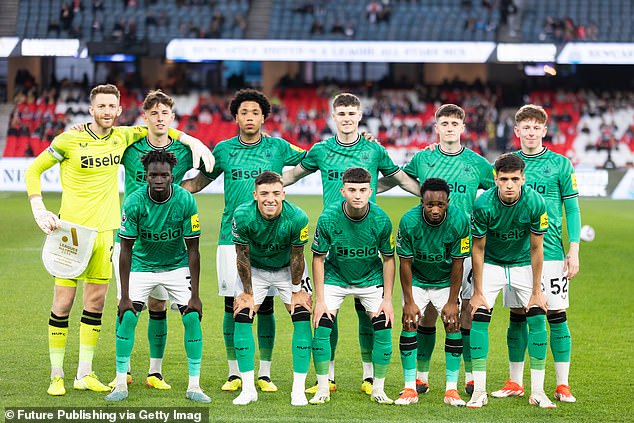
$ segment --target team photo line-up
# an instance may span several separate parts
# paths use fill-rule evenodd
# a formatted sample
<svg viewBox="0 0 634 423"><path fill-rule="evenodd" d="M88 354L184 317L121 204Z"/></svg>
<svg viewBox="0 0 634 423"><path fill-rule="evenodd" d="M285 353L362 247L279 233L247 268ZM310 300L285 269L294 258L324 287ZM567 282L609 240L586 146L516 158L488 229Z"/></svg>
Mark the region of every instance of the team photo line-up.
<svg viewBox="0 0 634 423"><path fill-rule="evenodd" d="M571 338L565 310L569 307L568 282L579 270L580 215L576 177L570 160L542 146L548 117L542 106L528 104L516 111L514 131L522 150L498 156L493 165L460 143L465 127L465 110L454 104L443 104L434 112L438 143L417 153L402 169L394 163L383 146L371 135L358 132L362 115L360 99L349 93L338 94L331 103L336 135L316 144L307 152L280 138L270 137L261 129L272 108L264 93L250 89L238 90L229 106L240 134L217 144L212 152L199 140L173 128L175 100L159 90L149 92L142 105L144 126L114 126L121 111L119 91L114 85L98 85L90 93L91 122L63 132L32 162L26 173L27 192L36 223L51 239L69 225L90 228L92 245L73 275L53 273L55 284L48 329L51 376L48 395L66 395L63 366L71 311L79 281L84 281L78 365L72 388L107 393L105 401L124 401L132 381L130 360L139 314L147 307L150 360L146 386L157 389L172 389L162 376L162 361L165 348L168 306L181 313L189 377L185 398L202 404L212 401L199 385L202 351L199 238L201 229L194 195L224 173L224 203L216 256L218 294L224 297L223 333L229 374L222 391L239 391L232 404L243 405L258 401L258 392L277 392L270 373L275 327L273 297L280 296L293 322L291 405L324 404L335 390L335 354L338 337L337 313L346 296L355 297L363 373L360 389L378 404L414 405L429 388L430 361L436 340L436 321L439 315L445 328L446 383L444 404L479 408L487 404L486 366L492 308L500 291L510 315L507 337L510 376L493 397L524 396L524 357L528 350L531 381L529 403L545 409L557 407L544 390L546 353L550 343L556 377L555 401L576 402L569 385ZM116 376L108 385L101 382L91 367L100 333L103 309L113 264L119 300L116 323ZM310 240L308 214L285 199L284 187L318 170L322 177L323 207L312 236L312 279L308 275L304 247ZM385 393L385 379L392 354L393 293L397 252L402 293L402 323L399 346L405 386L394 401ZM376 194L398 186L421 199L418 205L403 212L394 238L391 219L376 203ZM59 214L49 211L43 202L40 179L43 172L59 163L63 190ZM125 169L125 189L120 208L117 174L120 163ZM464 390L471 399L463 401L457 388L461 361L465 372ZM260 361L256 377L253 323L256 315ZM312 355L317 382L305 386ZM565 215L569 244L565 249L561 240ZM183 181L186 171L199 169L197 176Z"/></svg>

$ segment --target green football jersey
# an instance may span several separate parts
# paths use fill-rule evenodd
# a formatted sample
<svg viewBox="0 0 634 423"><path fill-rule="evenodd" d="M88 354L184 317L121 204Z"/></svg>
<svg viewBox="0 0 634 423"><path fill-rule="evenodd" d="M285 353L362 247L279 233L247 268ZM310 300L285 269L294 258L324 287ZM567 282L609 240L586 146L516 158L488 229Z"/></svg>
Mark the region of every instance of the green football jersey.
<svg viewBox="0 0 634 423"><path fill-rule="evenodd" d="M175 184L180 184L185 174L192 166L192 155L189 147L171 138L169 144L164 147L156 147L152 145L146 137L127 148L123 156L121 163L124 167L125 173L125 179L123 203L129 195L141 187L147 185L145 168L141 162L141 157L153 150L165 150L173 153L176 157L178 161L176 165L172 170ZM117 231L115 238L115 242L119 242L119 231Z"/></svg>
<svg viewBox="0 0 634 423"><path fill-rule="evenodd" d="M427 221L422 206L418 205L407 212L400 221L396 244L396 250L399 257L412 259L412 285L422 288L442 288L450 286L450 279L453 262L453 258L465 258L470 256L471 248L469 215L454 205L448 207L444 220L436 225Z"/></svg>
<svg viewBox="0 0 634 423"><path fill-rule="evenodd" d="M403 169L405 173L418 180L421 185L427 179L432 177L444 179L449 184L451 191L450 197L452 204L468 213L472 210L478 189L488 189L494 187L494 171L492 165L484 158L471 150L464 147L458 152L453 154L444 152L439 145L434 151L425 150L419 151Z"/></svg>
<svg viewBox="0 0 634 423"><path fill-rule="evenodd" d="M534 155L527 155L520 151L516 152L526 164L525 174L526 183L545 198L549 221L549 229L544 238L544 252L545 260L564 260L565 255L562 240L563 212L563 200L578 196L578 187L574 169L569 159L561 155L544 148L541 152Z"/></svg>
<svg viewBox="0 0 634 423"><path fill-rule="evenodd" d="M360 136L353 144L343 144L338 141L337 137L333 136L314 145L300 164L305 169L312 172L320 170L322 183L324 209L334 203L339 203L343 198L339 190L343 185L341 179L342 175L348 168L360 167L369 171L372 177L371 186L373 190L370 201L375 202L379 171L385 176L390 176L398 172L399 168L392 160L384 147L375 142L371 142Z"/></svg>
<svg viewBox="0 0 634 423"><path fill-rule="evenodd" d="M302 246L308 241L308 218L305 212L298 207L286 201L283 201L281 215L272 220L265 219L258 210L256 200L250 203L244 203L237 208L233 217L232 227L233 243L238 244L249 245L251 266L266 270L277 270L290 265L291 246Z"/></svg>
<svg viewBox="0 0 634 423"><path fill-rule="evenodd" d="M530 251L530 232L542 235L548 231L548 216L544 199L531 187L524 185L521 190L519 198L513 204L505 204L499 197L498 188L492 188L483 193L475 202L472 214L472 237L477 238L486 237L485 255L484 259L485 263L511 267L516 266L525 266L531 264Z"/></svg>
<svg viewBox="0 0 634 423"><path fill-rule="evenodd" d="M386 255L394 255L394 239L392 235L392 224L386 213L374 203L370 203L366 215L360 219L353 219L348 216L344 209L345 200L327 207L319 217L312 247L312 252L320 254L328 254L325 260L325 284L341 286L383 286L383 264L378 252Z"/></svg>
<svg viewBox="0 0 634 423"><path fill-rule="evenodd" d="M238 136L218 143L213 151L215 159L215 165L212 173L202 172L213 181L224 172L224 197L225 205L222 216L219 240L219 245L233 245L233 238L231 232L231 223L234 211L240 205L253 199L254 183L256 177L265 170L273 171L281 175L284 167L297 165L306 154L304 150L291 144L284 139L272 137L263 137L257 143L251 144L242 143Z"/></svg>
<svg viewBox="0 0 634 423"><path fill-rule="evenodd" d="M196 238L200 236L200 226L196 203L192 194L176 184L172 184L172 194L165 202L157 203L150 198L147 189L139 189L129 195L123 205L120 232L121 238L136 239L133 249L131 271L136 272L159 272L172 270L188 266L188 256L184 240L188 238Z"/></svg>

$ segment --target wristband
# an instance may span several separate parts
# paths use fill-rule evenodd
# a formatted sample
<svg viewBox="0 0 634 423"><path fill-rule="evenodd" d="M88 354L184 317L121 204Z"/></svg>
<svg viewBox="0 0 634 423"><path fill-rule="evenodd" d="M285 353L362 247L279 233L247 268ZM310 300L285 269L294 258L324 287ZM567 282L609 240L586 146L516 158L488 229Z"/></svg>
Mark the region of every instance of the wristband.
<svg viewBox="0 0 634 423"><path fill-rule="evenodd" d="M295 284L291 284L291 292L293 293L297 293L301 291L301 283L296 285Z"/></svg>

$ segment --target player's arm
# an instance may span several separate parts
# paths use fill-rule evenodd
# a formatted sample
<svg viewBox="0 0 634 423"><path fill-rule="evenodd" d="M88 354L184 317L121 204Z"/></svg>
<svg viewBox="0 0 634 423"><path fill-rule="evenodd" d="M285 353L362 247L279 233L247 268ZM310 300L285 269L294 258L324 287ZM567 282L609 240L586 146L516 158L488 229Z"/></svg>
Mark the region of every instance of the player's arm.
<svg viewBox="0 0 634 423"><path fill-rule="evenodd" d="M386 319L386 326L394 322L394 312L392 302L392 297L395 275L395 259L393 254L382 254L383 264L383 284L384 294L382 303L378 310L377 315L384 311Z"/></svg>
<svg viewBox="0 0 634 423"><path fill-rule="evenodd" d="M137 313L129 296L129 282L132 258L132 249L135 242L135 238L124 238L123 235L120 239L120 246L121 248L119 260L119 270L121 286L121 296L118 307L118 313L119 321L121 324L124 314L127 310L131 310L136 316Z"/></svg>
<svg viewBox="0 0 634 423"><path fill-rule="evenodd" d="M532 291L526 310L527 311L533 306L537 306L547 312L547 301L541 289L541 281L544 258L543 239L543 234L538 234L531 232L530 235L530 248L531 266L533 274Z"/></svg>
<svg viewBox="0 0 634 423"><path fill-rule="evenodd" d="M185 238L185 242L188 254L188 263L191 279L191 296L184 314L190 312L197 312L199 315L199 319L202 318L202 303L200 297L199 285L200 283L200 262L199 241L199 237L193 237L189 238Z"/></svg>
<svg viewBox="0 0 634 423"><path fill-rule="evenodd" d="M304 168L301 164L297 164L296 166L289 170L283 172L282 177L283 182L284 186L292 185L300 179L314 172L315 171L310 171Z"/></svg>
<svg viewBox="0 0 634 423"><path fill-rule="evenodd" d="M420 196L420 186L417 180L413 178L401 169L393 175L386 177L380 178L378 182L377 192L380 193L388 190L398 185L404 190L416 196Z"/></svg>
<svg viewBox="0 0 634 423"><path fill-rule="evenodd" d="M315 297L315 302L313 320L314 327L317 328L321 318L324 314L329 316L327 307L325 302L324 285L324 281L325 271L324 266L326 255L319 253L313 251L313 290Z"/></svg>
<svg viewBox="0 0 634 423"><path fill-rule="evenodd" d="M452 266L450 278L450 291L448 300L441 312L442 319L448 332L456 332L459 328L459 295L462 283L464 258L452 258Z"/></svg>
<svg viewBox="0 0 634 423"><path fill-rule="evenodd" d="M484 258L486 241L486 236L478 237L474 235L473 237L472 258L473 282L473 294L470 303L472 310L472 318L478 308L482 307L490 311L490 307L486 302L483 292L483 283L482 279L483 275Z"/></svg>
<svg viewBox="0 0 634 423"><path fill-rule="evenodd" d="M250 256L250 246L247 244L242 244L236 243L235 245L237 256L237 271L243 286L243 292L235 298L234 311L234 317L243 309L249 309L249 318L253 318L254 312L254 304L251 269Z"/></svg>
<svg viewBox="0 0 634 423"><path fill-rule="evenodd" d="M47 209L43 202L41 190L41 175L47 170L64 159L61 157L57 157L46 149L30 164L25 173L25 178L28 196L34 218L37 224L44 233L49 234L61 226L58 216Z"/></svg>
<svg viewBox="0 0 634 423"><path fill-rule="evenodd" d="M198 169L200 165L200 161L202 160L204 167L208 172L212 172L215 164L215 159L210 149L200 140L190 135L179 131L180 135L177 139L183 144L188 146L191 150L192 154L192 167Z"/></svg>
<svg viewBox="0 0 634 423"><path fill-rule="evenodd" d="M293 314L296 306L307 308L306 309L311 312L312 307L312 300L308 292L301 289L302 278L305 266L304 259L304 245L291 245L290 262L291 279L292 287L291 308L290 313Z"/></svg>
<svg viewBox="0 0 634 423"><path fill-rule="evenodd" d="M564 271L570 281L579 271L579 248L581 221L578 201L578 197L576 196L571 198L567 198L562 201L565 209L567 230L570 242L569 244L569 248L564 261Z"/></svg>
<svg viewBox="0 0 634 423"><path fill-rule="evenodd" d="M407 257L399 256L399 271L404 303L403 308L402 323L404 331L415 331L419 321L422 317L421 311L414 301L412 287L412 257Z"/></svg>
<svg viewBox="0 0 634 423"><path fill-rule="evenodd" d="M181 187L182 187L191 193L195 193L199 192L212 182L212 180L206 176L203 172L199 172L195 177L185 180L181 181Z"/></svg>

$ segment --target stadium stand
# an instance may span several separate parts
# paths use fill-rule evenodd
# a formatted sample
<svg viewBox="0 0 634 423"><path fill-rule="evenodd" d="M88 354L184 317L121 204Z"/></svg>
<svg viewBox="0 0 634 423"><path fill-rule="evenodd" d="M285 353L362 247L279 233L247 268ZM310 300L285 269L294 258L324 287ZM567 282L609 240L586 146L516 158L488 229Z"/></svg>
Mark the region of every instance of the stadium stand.
<svg viewBox="0 0 634 423"><path fill-rule="evenodd" d="M500 18L499 9L484 5L492 2L474 2L466 8L461 0L423 0L382 2L366 0L350 0L332 7L332 0L310 1L279 0L274 2L269 29L269 34L271 39L312 39L333 40L348 39L371 40L452 41L494 41ZM371 13L368 8L370 4L378 4L381 9L376 18L370 18ZM311 33L311 29L316 22L323 26L323 31ZM353 34L346 34L347 25L352 27ZM339 29L332 31L338 26L343 27L343 31Z"/></svg>
<svg viewBox="0 0 634 423"><path fill-rule="evenodd" d="M217 0L212 2L199 0L156 0L144 2L132 0L126 1L77 0L73 1L53 0L48 1L30 0L21 0L16 29L17 34L26 38L77 38L87 41L129 41L149 40L157 42L166 42L175 38L243 38L246 27L246 17L250 8L248 0Z"/></svg>

